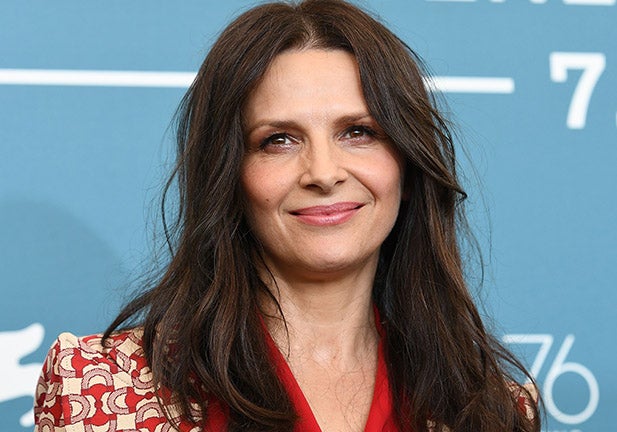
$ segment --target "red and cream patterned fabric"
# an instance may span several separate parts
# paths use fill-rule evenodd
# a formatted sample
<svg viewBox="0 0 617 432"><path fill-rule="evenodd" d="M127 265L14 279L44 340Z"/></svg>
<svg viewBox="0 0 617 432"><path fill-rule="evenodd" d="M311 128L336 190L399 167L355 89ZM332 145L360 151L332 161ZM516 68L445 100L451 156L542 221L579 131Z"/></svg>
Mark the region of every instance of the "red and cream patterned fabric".
<svg viewBox="0 0 617 432"><path fill-rule="evenodd" d="M61 334L51 348L46 359L37 386L35 398L35 431L73 432L168 431L173 429L163 413L155 395L150 369L146 362L141 345L141 331L137 329L113 335L110 339L108 349L103 348L100 334L80 338L68 333ZM206 430L220 431L225 429L225 419L220 408L213 405ZM180 421L179 430L183 432L203 430L189 421ZM171 405L170 412L176 412Z"/></svg>

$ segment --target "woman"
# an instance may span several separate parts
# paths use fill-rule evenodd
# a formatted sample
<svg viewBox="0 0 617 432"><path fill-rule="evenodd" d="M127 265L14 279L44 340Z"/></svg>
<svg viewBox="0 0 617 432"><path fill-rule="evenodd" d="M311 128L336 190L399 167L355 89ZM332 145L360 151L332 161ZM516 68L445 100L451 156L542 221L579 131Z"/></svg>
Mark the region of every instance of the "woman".
<svg viewBox="0 0 617 432"><path fill-rule="evenodd" d="M486 332L464 282L457 227L464 193L456 180L454 153L447 127L425 89L415 54L385 27L355 7L340 0L308 0L295 5L277 3L256 7L237 18L215 42L182 104L179 117L178 163L173 177L179 184L179 210L176 228L168 239L173 253L163 276L149 289L130 303L102 336L79 338L63 334L50 351L38 388L35 411L39 430L93 430L94 425L112 430L166 430L171 424L179 430L360 431L539 431L537 408L529 393L509 375L510 368L526 371Z"/></svg>

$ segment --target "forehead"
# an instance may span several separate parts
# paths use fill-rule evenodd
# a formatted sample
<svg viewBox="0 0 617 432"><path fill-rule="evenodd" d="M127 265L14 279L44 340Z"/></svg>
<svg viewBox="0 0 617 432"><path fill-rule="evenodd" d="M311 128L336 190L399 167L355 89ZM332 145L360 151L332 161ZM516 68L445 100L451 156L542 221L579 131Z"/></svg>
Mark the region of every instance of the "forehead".
<svg viewBox="0 0 617 432"><path fill-rule="evenodd" d="M258 118L273 116L277 117L300 116L333 115L347 111L367 111L366 103L363 94L357 62L351 53L341 50L306 49L302 50L294 49L279 54L269 66L260 82L249 97L245 109L245 119L250 122Z"/></svg>

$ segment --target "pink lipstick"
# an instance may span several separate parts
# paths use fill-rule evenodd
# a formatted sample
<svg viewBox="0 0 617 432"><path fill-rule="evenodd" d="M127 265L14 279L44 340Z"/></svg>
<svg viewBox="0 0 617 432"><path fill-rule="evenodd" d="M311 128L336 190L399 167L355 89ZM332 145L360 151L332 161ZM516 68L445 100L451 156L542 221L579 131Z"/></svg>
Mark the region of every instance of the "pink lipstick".
<svg viewBox="0 0 617 432"><path fill-rule="evenodd" d="M354 202L341 202L330 205L313 206L294 210L289 213L294 216L306 224L318 226L329 226L341 224L352 218L363 205L362 203Z"/></svg>

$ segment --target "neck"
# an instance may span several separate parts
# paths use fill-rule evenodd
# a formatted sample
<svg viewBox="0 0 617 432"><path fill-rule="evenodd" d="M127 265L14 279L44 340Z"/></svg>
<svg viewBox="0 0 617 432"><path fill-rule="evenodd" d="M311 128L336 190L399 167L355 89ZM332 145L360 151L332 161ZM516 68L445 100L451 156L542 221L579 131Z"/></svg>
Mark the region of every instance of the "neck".
<svg viewBox="0 0 617 432"><path fill-rule="evenodd" d="M306 360L343 369L353 368L367 356L375 352L379 336L376 330L372 301L372 289L375 272L374 265L360 271L335 277L307 278L287 278L272 272L268 286L281 308L282 316L271 299L264 300L265 321L272 337L282 352L291 363Z"/></svg>

